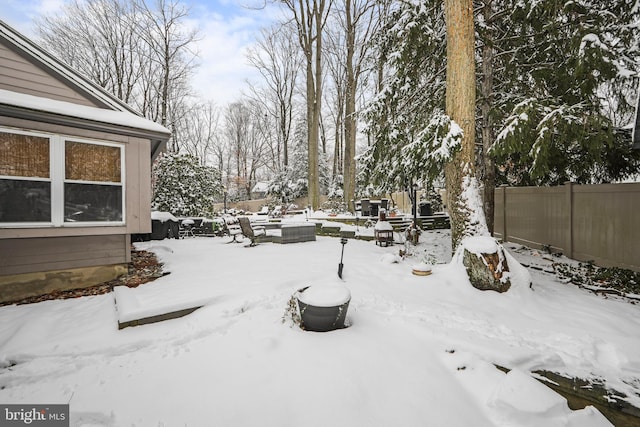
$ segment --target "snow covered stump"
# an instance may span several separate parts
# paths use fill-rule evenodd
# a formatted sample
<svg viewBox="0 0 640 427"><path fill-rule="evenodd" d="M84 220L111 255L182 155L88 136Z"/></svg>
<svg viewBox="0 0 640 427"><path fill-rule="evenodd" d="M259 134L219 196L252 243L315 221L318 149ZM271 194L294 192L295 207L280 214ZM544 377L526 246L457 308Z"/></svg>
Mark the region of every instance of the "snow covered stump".
<svg viewBox="0 0 640 427"><path fill-rule="evenodd" d="M329 284L327 285L315 285L303 288L297 291L295 295L297 300L300 316L300 327L305 330L319 332L325 332L344 328L347 310L351 298L350 292L344 285L338 284Z"/></svg>
<svg viewBox="0 0 640 427"><path fill-rule="evenodd" d="M413 266L412 270L412 274L419 276L426 276L431 275L432 271L432 266L423 262Z"/></svg>
<svg viewBox="0 0 640 427"><path fill-rule="evenodd" d="M509 276L509 266L505 254L504 249L494 238L486 236L475 236L466 238L462 241L460 246L463 253L463 264L466 268L467 274L472 285L476 288L482 290L493 290L501 293L508 291L511 286L511 282Z"/></svg>

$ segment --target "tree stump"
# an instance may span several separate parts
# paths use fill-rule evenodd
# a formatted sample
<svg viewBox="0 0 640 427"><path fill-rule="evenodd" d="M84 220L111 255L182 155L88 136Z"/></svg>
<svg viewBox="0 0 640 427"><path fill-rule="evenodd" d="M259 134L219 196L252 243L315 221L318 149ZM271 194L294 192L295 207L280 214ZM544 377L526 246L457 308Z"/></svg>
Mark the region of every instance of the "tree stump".
<svg viewBox="0 0 640 427"><path fill-rule="evenodd" d="M497 251L493 253L472 253L464 247L463 264L466 268L467 273L471 283L475 288L482 290L493 290L501 293L509 290L511 283L508 277L503 276L510 271L502 248L497 245Z"/></svg>

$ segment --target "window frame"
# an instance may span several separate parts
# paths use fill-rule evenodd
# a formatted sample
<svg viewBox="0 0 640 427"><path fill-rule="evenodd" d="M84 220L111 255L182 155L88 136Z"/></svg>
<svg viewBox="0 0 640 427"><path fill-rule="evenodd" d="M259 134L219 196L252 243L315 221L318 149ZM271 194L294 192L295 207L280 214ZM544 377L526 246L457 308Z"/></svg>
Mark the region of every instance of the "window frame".
<svg viewBox="0 0 640 427"><path fill-rule="evenodd" d="M34 222L0 222L0 228L53 228L104 227L117 227L126 226L126 161L125 157L126 153L125 144L116 142L79 137L65 134L57 134L10 128L0 126L0 132L34 136L49 139L49 159L50 165L49 178L0 175L0 179L49 182L51 186L51 216L50 221ZM65 187L67 183L113 186L121 187L122 221L85 221L69 222L64 220L65 198ZM115 147L120 149L120 182L109 182L74 180L67 180L65 176L65 149L67 141L72 142Z"/></svg>

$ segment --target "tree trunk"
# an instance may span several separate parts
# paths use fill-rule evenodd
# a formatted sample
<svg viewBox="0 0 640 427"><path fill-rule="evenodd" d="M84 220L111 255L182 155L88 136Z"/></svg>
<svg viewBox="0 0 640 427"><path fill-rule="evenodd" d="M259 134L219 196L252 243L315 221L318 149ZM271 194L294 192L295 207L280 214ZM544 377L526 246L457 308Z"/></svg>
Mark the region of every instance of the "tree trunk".
<svg viewBox="0 0 640 427"><path fill-rule="evenodd" d="M315 210L319 205L318 147L319 139L319 118L318 99L316 99L317 90L316 89L320 82L316 80L316 73L314 73L314 64L313 46L309 44L305 46L306 66L306 83L307 125L308 155L308 197L309 203ZM315 65L318 66L317 58Z"/></svg>
<svg viewBox="0 0 640 427"><path fill-rule="evenodd" d="M504 274L509 272L509 267L503 252L502 248L499 247L496 252L476 254L464 249L463 260L463 264L466 268L467 274L473 286L478 289L483 290L493 290L501 293L509 290L511 283L508 276Z"/></svg>
<svg viewBox="0 0 640 427"><path fill-rule="evenodd" d="M289 162L288 147L289 131L288 126L290 126L291 120L290 113L290 109L288 110L283 102L280 102L279 118L280 130L280 134L282 141L282 152L283 158L282 160L283 170L287 169Z"/></svg>
<svg viewBox="0 0 640 427"><path fill-rule="evenodd" d="M297 28L300 45L304 53L306 72L306 110L308 149L308 193L309 203L313 209L318 209L320 204L319 183L319 157L318 153L322 84L322 71L321 67L322 43L323 15L325 11L325 0L314 0L310 2L282 0L294 15Z"/></svg>
<svg viewBox="0 0 640 427"><path fill-rule="evenodd" d="M313 1L312 21L315 26L316 31L315 35L310 34L309 41L315 37L315 55L313 55L312 44L309 43L307 55L307 106L308 128L308 180L309 202L313 210L319 209L320 203L319 180L319 134L322 88L322 71L321 67L322 47L322 20L324 8L324 0ZM308 31L313 31L310 27Z"/></svg>
<svg viewBox="0 0 640 427"><path fill-rule="evenodd" d="M343 177L344 201L351 211L353 209L350 201L354 199L355 191L356 174L355 167L356 133L355 103L356 93L356 76L354 71L355 33L354 23L352 21L352 4L351 0L346 0L345 6L346 16L346 88L345 119L345 135Z"/></svg>
<svg viewBox="0 0 640 427"><path fill-rule="evenodd" d="M313 194L318 192L317 183L318 182L316 168L314 168L318 161L318 124L316 120L315 110L314 106L315 102L315 90L313 78L312 58L308 57L307 62L307 123L308 147L308 193L309 204L312 204Z"/></svg>
<svg viewBox="0 0 640 427"><path fill-rule="evenodd" d="M342 101L338 100L338 109L339 113L336 114L334 138L335 139L334 148L334 157L332 173L332 178L334 178L338 175L342 173L343 169L342 164L343 143L342 132L342 116L340 112L342 110L341 106L341 102Z"/></svg>
<svg viewBox="0 0 640 427"><path fill-rule="evenodd" d="M484 42L482 53L482 77L481 92L482 102L481 106L484 177L483 181L484 187L484 201L483 205L489 233L493 235L494 225L495 185L496 181L495 166L493 157L488 154L491 147L494 141L494 126L491 108L493 100L493 85L494 73L493 64L494 56L492 24L491 21L493 14L493 0L486 0L483 9L483 15L486 24Z"/></svg>
<svg viewBox="0 0 640 427"><path fill-rule="evenodd" d="M311 76L311 81L309 89L311 90L311 97L307 99L308 105L308 109L310 114L308 140L308 179L309 203L314 211L319 207L319 163L318 150L319 141L320 97L318 93L321 89L320 71L317 69L320 65L320 52L319 48L320 44L319 33L316 41L315 74L315 83L313 70L310 70Z"/></svg>
<svg viewBox="0 0 640 427"><path fill-rule="evenodd" d="M475 215L471 214L475 207L471 205L464 191L468 187L470 180L475 179L474 153L475 135L475 103L476 99L474 41L473 0L445 0L445 11L447 34L446 106L446 113L463 129L463 137L461 143L461 148L446 165L445 170L449 214L451 219L452 241L452 247L454 251L463 237L468 234L471 228L470 223Z"/></svg>

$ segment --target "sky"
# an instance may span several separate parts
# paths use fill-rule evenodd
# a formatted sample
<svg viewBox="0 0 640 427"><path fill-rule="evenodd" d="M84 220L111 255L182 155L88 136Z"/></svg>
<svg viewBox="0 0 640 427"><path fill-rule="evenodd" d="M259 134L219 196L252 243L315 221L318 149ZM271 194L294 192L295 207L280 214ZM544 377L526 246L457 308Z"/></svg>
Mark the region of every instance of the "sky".
<svg viewBox="0 0 640 427"><path fill-rule="evenodd" d="M190 10L189 24L200 30L200 39L197 44L199 66L193 79L194 92L203 99L214 101L219 107L239 99L242 90L247 91L246 79L254 81L258 78L258 73L247 64L246 51L254 42L261 29L270 25L277 13L273 8L262 10L250 7L255 4L255 0L182 0ZM34 19L41 15L56 13L66 0L3 0L1 19L28 37L35 39Z"/></svg>

